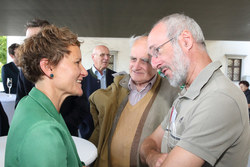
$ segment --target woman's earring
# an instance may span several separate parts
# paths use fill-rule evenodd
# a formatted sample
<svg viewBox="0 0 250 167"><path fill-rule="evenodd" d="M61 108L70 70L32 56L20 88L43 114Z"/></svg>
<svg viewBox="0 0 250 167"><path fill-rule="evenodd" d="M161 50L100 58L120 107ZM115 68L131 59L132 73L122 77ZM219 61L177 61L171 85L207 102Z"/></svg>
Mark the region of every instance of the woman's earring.
<svg viewBox="0 0 250 167"><path fill-rule="evenodd" d="M53 78L54 76L54 74L50 74L50 77Z"/></svg>

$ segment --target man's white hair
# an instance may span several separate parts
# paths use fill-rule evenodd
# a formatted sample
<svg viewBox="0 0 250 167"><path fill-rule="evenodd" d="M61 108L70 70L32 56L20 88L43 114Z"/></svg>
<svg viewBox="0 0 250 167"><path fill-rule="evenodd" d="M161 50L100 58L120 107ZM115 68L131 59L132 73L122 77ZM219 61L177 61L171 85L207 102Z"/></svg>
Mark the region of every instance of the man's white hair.
<svg viewBox="0 0 250 167"><path fill-rule="evenodd" d="M205 39L202 31L200 27L195 20L183 14L176 13L165 17L158 21L155 25L156 25L161 22L165 24L167 28L167 32L166 36L170 39L174 37L178 37L184 30L186 30L190 31L192 35L196 42L201 44L205 46Z"/></svg>

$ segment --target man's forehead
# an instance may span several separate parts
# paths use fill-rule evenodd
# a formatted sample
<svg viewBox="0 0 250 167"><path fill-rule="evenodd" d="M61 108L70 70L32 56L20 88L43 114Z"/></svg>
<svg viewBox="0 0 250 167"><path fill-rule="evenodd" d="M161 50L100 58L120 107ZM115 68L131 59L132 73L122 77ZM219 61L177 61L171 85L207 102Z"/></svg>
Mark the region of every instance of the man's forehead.
<svg viewBox="0 0 250 167"><path fill-rule="evenodd" d="M105 53L109 52L109 49L103 46L99 46L98 49L97 47L95 51L98 53Z"/></svg>
<svg viewBox="0 0 250 167"><path fill-rule="evenodd" d="M156 46L154 45L157 45L157 43L161 43L167 39L167 33L166 35L167 30L165 24L161 22L162 23L159 23L153 27L153 28L149 34L148 39L148 47L149 49Z"/></svg>
<svg viewBox="0 0 250 167"><path fill-rule="evenodd" d="M150 58L148 54L146 53L142 54L131 54L130 57L132 59L136 58L137 59L149 59Z"/></svg>

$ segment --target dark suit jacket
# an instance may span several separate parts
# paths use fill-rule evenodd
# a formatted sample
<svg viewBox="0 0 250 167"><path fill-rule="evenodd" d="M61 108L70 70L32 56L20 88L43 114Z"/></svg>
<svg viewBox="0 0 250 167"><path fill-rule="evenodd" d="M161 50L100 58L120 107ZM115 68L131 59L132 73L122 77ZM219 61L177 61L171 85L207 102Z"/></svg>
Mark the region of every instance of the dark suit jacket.
<svg viewBox="0 0 250 167"><path fill-rule="evenodd" d="M9 126L8 118L2 106L1 101L0 103L0 136L6 136L8 134Z"/></svg>
<svg viewBox="0 0 250 167"><path fill-rule="evenodd" d="M85 93L87 100L91 94L98 89L100 89L101 85L100 80L98 80L96 75L92 72L92 69L88 69L88 76L83 79L82 84L82 88ZM91 135L94 129L94 125L92 117L90 113L90 111L89 110L87 114L86 112L85 118L81 125L80 126L80 133L83 138L88 139ZM106 71L106 83L107 87L113 83L113 81L114 77L111 75L117 72L107 68ZM90 106L89 105L89 100L88 103L88 110Z"/></svg>
<svg viewBox="0 0 250 167"><path fill-rule="evenodd" d="M23 73L21 69L18 76L17 87L16 98L15 105L15 107L22 98L23 97L27 95L34 86L34 84L25 78L24 74Z"/></svg>
<svg viewBox="0 0 250 167"><path fill-rule="evenodd" d="M250 90L248 88L244 93L247 99L247 103L250 104ZM248 108L249 112L249 119L250 117L250 108Z"/></svg>
<svg viewBox="0 0 250 167"><path fill-rule="evenodd" d="M16 65L12 62L11 62L7 64L6 63L3 67L2 65L2 75L1 73L2 77L3 85L5 93L8 93L9 92L9 88L7 86L7 78L12 78L12 83L11 92L12 94L16 94L17 85L17 81L19 72L19 70Z"/></svg>
<svg viewBox="0 0 250 167"><path fill-rule="evenodd" d="M78 136L78 129L80 124L84 119L88 119L89 118L85 118L86 113L90 113L89 112L88 106L89 108L88 101L85 95L80 97L76 96L70 96L65 99L60 109L60 113L61 113L68 128L72 136ZM20 73L18 79L17 93L16 100L16 106L19 101L20 101L22 97L26 96L34 86L34 84L25 78L25 77L22 71L20 69Z"/></svg>
<svg viewBox="0 0 250 167"><path fill-rule="evenodd" d="M101 87L100 80L98 80L96 75L93 73L92 69L88 69L87 72L88 72L88 76L83 79L82 84L82 88L84 92L85 90L87 97L88 99L90 95L95 91ZM106 71L106 82L107 88L112 82L113 84L113 78L115 78L111 75L117 72L107 68Z"/></svg>

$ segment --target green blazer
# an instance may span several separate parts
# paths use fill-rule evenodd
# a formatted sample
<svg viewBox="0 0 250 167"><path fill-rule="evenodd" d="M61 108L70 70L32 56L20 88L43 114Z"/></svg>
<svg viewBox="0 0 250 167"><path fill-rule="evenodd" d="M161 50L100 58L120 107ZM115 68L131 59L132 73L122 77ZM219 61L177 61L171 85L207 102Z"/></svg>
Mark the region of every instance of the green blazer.
<svg viewBox="0 0 250 167"><path fill-rule="evenodd" d="M73 140L70 134L60 113L58 113L54 106L47 96L37 89L33 88L30 92L29 95L24 97L19 103L17 107L12 121L7 139L5 158L5 167L15 167L19 166L24 167L30 166L43 167L51 167L49 166L58 167L82 167L82 164L80 160Z"/></svg>

